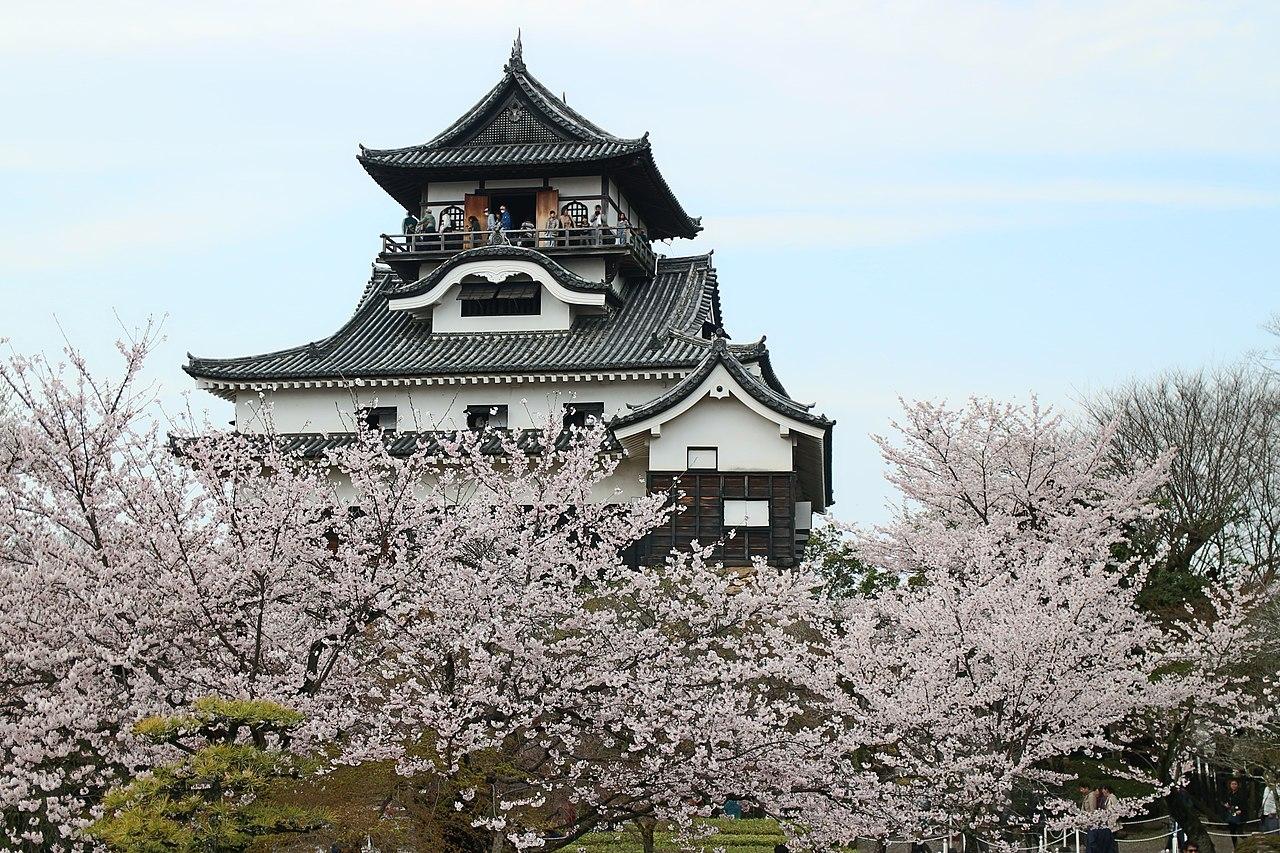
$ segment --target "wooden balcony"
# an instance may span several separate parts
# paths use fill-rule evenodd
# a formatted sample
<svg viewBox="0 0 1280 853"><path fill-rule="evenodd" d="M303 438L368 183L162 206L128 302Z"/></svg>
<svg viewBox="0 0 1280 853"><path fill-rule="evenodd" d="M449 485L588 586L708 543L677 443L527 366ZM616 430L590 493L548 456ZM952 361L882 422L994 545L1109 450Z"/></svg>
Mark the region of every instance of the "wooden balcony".
<svg viewBox="0 0 1280 853"><path fill-rule="evenodd" d="M507 244L533 249L552 257L577 256L604 256L618 261L623 269L636 275L651 276L656 268L656 256L646 235L637 228L610 226L603 228L581 227L554 229L516 229L500 233ZM495 235L487 231L446 231L430 233L381 235L382 249L378 260L391 266L403 278L410 280L417 277L416 263L432 260L444 260L464 250L495 244Z"/></svg>

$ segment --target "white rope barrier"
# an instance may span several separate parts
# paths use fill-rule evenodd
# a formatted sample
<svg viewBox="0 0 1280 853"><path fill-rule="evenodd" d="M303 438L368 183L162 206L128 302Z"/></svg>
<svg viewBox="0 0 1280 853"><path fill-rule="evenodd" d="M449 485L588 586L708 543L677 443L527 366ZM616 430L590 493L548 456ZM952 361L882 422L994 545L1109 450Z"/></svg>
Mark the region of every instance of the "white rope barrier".
<svg viewBox="0 0 1280 853"><path fill-rule="evenodd" d="M1172 831L1160 835L1152 836L1145 838L1119 838L1115 839L1117 843L1139 843L1163 839L1171 837L1174 833Z"/></svg>

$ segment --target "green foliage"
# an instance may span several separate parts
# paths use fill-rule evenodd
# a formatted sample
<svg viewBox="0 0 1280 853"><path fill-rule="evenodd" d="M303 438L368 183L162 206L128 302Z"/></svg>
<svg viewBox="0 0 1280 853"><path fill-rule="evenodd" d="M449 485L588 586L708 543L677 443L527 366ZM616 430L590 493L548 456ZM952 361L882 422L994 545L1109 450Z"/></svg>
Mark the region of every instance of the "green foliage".
<svg viewBox="0 0 1280 853"><path fill-rule="evenodd" d="M805 557L814 563L818 571L825 579L828 592L837 597L870 596L893 584L893 578L881 570L862 561L856 554L852 543L841 528L834 525L826 524L813 529L805 548Z"/></svg>
<svg viewBox="0 0 1280 853"><path fill-rule="evenodd" d="M1137 596L1137 603L1143 609L1149 612L1159 614L1169 614L1176 618L1185 618L1185 606L1189 604L1193 605L1204 600L1205 578L1192 572L1166 568L1160 568L1150 572L1142 589Z"/></svg>
<svg viewBox="0 0 1280 853"><path fill-rule="evenodd" d="M677 851L711 851L721 847L728 853L772 853L777 844L785 843L785 838L776 822L770 819L729 819L723 818L698 822L700 827L715 827L718 831L712 835L686 841L670 830L660 830L655 833L655 849L660 853L673 853ZM616 832L595 833L584 836L566 849L575 850L580 848L588 853L640 853L642 846L639 831L629 829Z"/></svg>
<svg viewBox="0 0 1280 853"><path fill-rule="evenodd" d="M136 731L152 740L174 744L189 754L109 793L103 802L104 816L90 828L90 834L113 851L124 853L192 853L199 851L243 851L259 836L310 831L325 823L328 816L319 810L272 802L264 796L278 780L298 777L308 768L305 762L283 750L289 732L302 721L302 715L270 702L207 699L194 703L189 714L165 718L150 718L139 723ZM251 742L238 742L239 734L246 732ZM200 744L183 743L187 738L199 738Z"/></svg>
<svg viewBox="0 0 1280 853"><path fill-rule="evenodd" d="M1280 835L1272 833L1267 835L1261 834L1254 834L1240 841L1235 848L1235 853L1280 853Z"/></svg>
<svg viewBox="0 0 1280 853"><path fill-rule="evenodd" d="M194 701L189 714L146 718L135 725L135 733L156 742L174 742L184 738L196 736L215 741L234 742L242 731L264 734L273 734L287 739L287 733L302 722L303 716L296 711L266 700L236 700L217 697L207 697Z"/></svg>

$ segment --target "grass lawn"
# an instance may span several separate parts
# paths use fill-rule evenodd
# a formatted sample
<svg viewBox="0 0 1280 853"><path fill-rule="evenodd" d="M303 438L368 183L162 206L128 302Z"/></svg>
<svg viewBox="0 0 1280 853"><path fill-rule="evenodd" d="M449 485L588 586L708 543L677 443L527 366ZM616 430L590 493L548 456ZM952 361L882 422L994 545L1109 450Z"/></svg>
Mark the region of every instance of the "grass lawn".
<svg viewBox="0 0 1280 853"><path fill-rule="evenodd" d="M658 853L683 853L687 850L708 853L720 847L728 853L773 853L775 846L786 841L775 822L767 819L712 819L699 823L715 827L720 831L713 836L682 847L673 837L672 833L659 830L655 835L655 845ZM608 833L596 833L585 836L566 850L582 849L586 853L641 853L642 847L638 830L630 828L624 831Z"/></svg>

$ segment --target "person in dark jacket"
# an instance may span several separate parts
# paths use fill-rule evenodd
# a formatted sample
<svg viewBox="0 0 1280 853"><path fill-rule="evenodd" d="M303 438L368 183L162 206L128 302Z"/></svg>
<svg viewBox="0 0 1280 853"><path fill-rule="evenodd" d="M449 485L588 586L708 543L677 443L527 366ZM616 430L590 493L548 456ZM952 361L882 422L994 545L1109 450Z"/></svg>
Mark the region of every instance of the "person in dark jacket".
<svg viewBox="0 0 1280 853"><path fill-rule="evenodd" d="M504 204L499 209L499 216L501 228L504 232L510 231L514 229L514 223L511 214Z"/></svg>
<svg viewBox="0 0 1280 853"><path fill-rule="evenodd" d="M1246 801L1238 779L1232 777L1227 784L1227 790L1222 800L1221 805L1232 841L1232 849L1234 850L1238 842L1244 835L1244 829L1246 809Z"/></svg>

